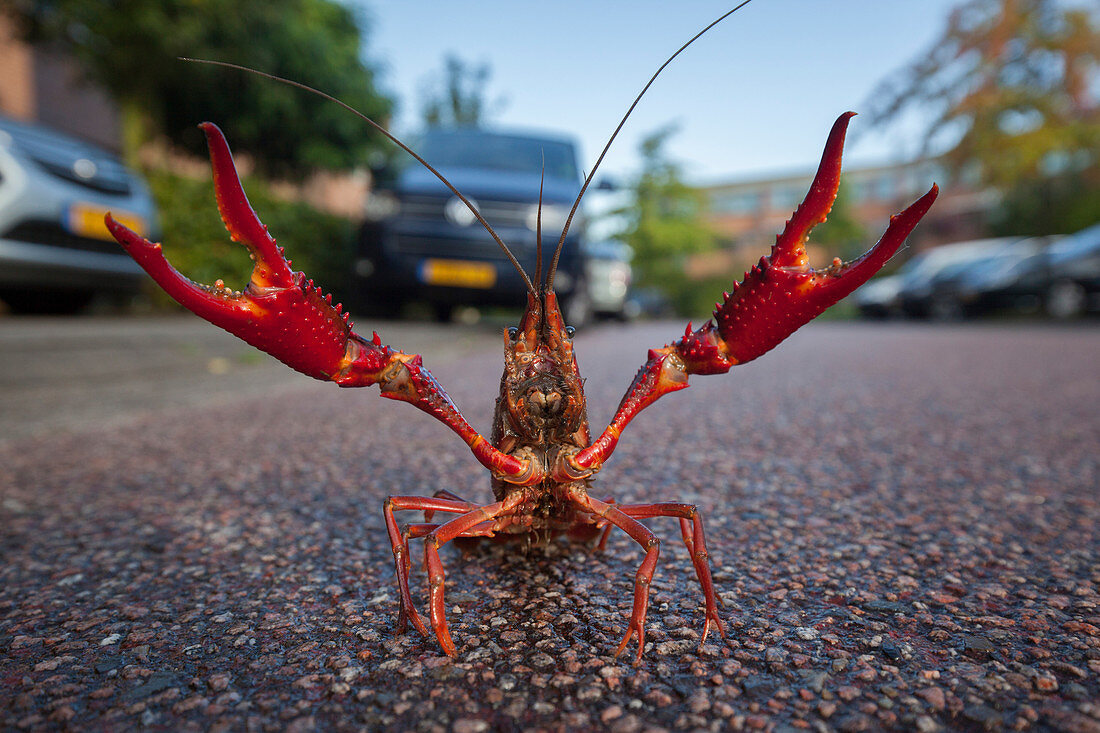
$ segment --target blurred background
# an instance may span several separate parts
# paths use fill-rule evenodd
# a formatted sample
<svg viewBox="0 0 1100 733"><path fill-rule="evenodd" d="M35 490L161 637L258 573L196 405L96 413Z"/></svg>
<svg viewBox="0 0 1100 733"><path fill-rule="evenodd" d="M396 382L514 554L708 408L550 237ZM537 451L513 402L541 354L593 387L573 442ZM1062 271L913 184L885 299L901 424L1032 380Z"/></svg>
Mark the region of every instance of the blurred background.
<svg viewBox="0 0 1100 733"><path fill-rule="evenodd" d="M188 56L240 64L308 84L342 99L408 142L458 184L531 271L534 267L538 180L546 179L542 223L548 246L556 243L568 208L612 129L653 70L684 41L729 7L716 3L604 5L564 2L550 8L500 2L477 6L289 0L247 4L222 0L7 0L0 4L0 296L7 317L30 313L148 313L174 308L107 236L101 222L106 209L152 239L164 239L170 261L194 280L241 285L251 264L228 240L217 215L198 121L213 120L227 133L253 205L302 269L359 313L472 320L488 310L521 303L522 285L497 247L444 188L361 120L323 98L240 71L178 60ZM604 161L566 242L558 284L571 322L673 315L705 318L715 298L760 257L806 192L831 122L848 108L860 112L850 131L843 187L829 220L812 236L814 264L858 256L884 231L888 218L937 182L942 197L884 273L838 309L841 316L955 319L1006 315L1067 319L1095 312L1100 294L1100 14L1095 2L1043 0L929 0L920 4L864 1L755 0L688 49L654 84Z"/></svg>

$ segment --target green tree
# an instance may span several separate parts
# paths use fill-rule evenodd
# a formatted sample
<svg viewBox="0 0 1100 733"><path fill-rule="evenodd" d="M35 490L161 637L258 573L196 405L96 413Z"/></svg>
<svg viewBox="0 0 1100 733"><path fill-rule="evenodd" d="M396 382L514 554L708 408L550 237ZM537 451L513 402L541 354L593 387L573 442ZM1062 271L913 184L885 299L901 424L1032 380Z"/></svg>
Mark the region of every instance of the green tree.
<svg viewBox="0 0 1100 733"><path fill-rule="evenodd" d="M704 299L713 297L713 292L699 283L688 282L684 274L684 261L688 255L714 249L717 239L704 220L704 199L700 192L684 182L680 166L668 157L664 149L667 140L676 130L672 125L648 135L639 146L643 161L641 173L631 182L632 204L618 214L624 217L626 228L621 238L634 249L635 257L633 262L637 284L660 289L670 297L679 310L693 313L701 308L697 294L705 290Z"/></svg>
<svg viewBox="0 0 1100 733"><path fill-rule="evenodd" d="M349 9L330 0L269 0L263 3L240 3L229 0L9 0L29 40L53 44L72 53L91 77L113 94L123 107L128 153L157 132L197 152L203 147L196 123L209 119L225 127L235 150L246 150L268 171L297 174L314 167L337 168L359 164L380 139L353 116L332 103L281 84L233 70L178 61L181 56L231 62L302 82L328 92L376 119L385 119L393 103L374 88L372 70L362 62L363 22Z"/></svg>
<svg viewBox="0 0 1100 733"><path fill-rule="evenodd" d="M427 127L456 126L476 127L485 123L488 117L503 105L503 98L498 98L490 102L487 97L487 86L492 73L489 64L471 65L454 55L447 55L444 60L444 70L442 75L431 80L422 90L421 115Z"/></svg>
<svg viewBox="0 0 1100 733"><path fill-rule="evenodd" d="M836 198L830 211L826 222L815 229L812 238L814 243L821 245L829 252L830 256L839 256L845 260L850 260L862 254L867 248L865 229L853 212L850 187L841 179Z"/></svg>
<svg viewBox="0 0 1100 733"><path fill-rule="evenodd" d="M1096 97L1100 73L1100 16L1094 7L1049 0L967 0L950 14L945 31L926 54L882 83L871 97L872 121L893 121L911 109L936 111L926 141L953 139L942 159L956 172L1003 191L1006 204L1002 224L1011 221L1018 233L1048 233L1072 230L1100 219L1100 106ZM1017 208L1037 196L1052 205Z"/></svg>

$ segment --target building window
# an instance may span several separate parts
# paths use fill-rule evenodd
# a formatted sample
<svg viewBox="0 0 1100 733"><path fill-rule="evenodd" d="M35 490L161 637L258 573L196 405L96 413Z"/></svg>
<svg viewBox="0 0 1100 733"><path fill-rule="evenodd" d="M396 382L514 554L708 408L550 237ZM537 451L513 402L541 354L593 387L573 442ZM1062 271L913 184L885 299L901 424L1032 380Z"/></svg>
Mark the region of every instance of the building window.
<svg viewBox="0 0 1100 733"><path fill-rule="evenodd" d="M893 199L895 195L895 182L893 177L887 174L884 174L877 177L874 182L873 192L873 196L876 200L883 201L889 201Z"/></svg>
<svg viewBox="0 0 1100 733"><path fill-rule="evenodd" d="M772 188L770 197L771 209L779 211L790 211L797 207L802 201L810 184L803 182L799 183L791 183L777 184Z"/></svg>
<svg viewBox="0 0 1100 733"><path fill-rule="evenodd" d="M754 213L761 209L761 195L759 191L739 191L740 192L717 193L712 200L712 211L716 213L742 215Z"/></svg>

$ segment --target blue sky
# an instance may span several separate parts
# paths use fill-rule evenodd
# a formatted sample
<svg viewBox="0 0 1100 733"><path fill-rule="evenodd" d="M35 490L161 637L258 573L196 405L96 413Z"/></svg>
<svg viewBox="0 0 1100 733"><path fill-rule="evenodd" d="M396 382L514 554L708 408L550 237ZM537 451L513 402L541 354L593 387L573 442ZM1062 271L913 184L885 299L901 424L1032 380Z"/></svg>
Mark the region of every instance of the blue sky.
<svg viewBox="0 0 1100 733"><path fill-rule="evenodd" d="M601 167L603 173L624 176L638 168L637 143L651 131L674 122L680 128L668 147L692 181L705 183L814 167L832 121L848 108L860 112L878 82L928 48L944 27L948 11L960 0L755 0L700 39L667 68L642 101ZM467 61L492 65L490 95L507 100L494 121L502 125L570 132L581 140L585 168L591 164L626 108L659 64L694 33L735 4L712 2L583 2L578 0L538 3L521 0L476 2L404 2L375 0L365 10L372 23L367 52L381 72L380 83L401 101L394 129L406 136L419 125L419 90L432 75L441 72L444 55L451 51ZM870 135L858 116L852 123L847 160L850 164L876 164L913 157L921 141L919 124Z"/></svg>

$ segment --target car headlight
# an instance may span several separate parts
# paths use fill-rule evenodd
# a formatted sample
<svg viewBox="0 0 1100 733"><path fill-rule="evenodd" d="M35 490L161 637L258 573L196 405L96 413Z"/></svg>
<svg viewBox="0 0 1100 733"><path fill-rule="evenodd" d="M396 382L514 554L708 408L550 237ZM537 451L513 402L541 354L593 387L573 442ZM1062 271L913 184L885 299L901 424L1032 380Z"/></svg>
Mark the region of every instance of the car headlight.
<svg viewBox="0 0 1100 733"><path fill-rule="evenodd" d="M368 221L379 221L394 217L400 212L400 201L393 193L386 191L372 191L368 197L364 209L364 218Z"/></svg>
<svg viewBox="0 0 1100 733"><path fill-rule="evenodd" d="M627 293L631 277L631 268L624 263L613 263L609 269L608 278L608 287L609 293L612 297L619 298L624 297Z"/></svg>
<svg viewBox="0 0 1100 733"><path fill-rule="evenodd" d="M553 233L560 233L564 226L570 210L565 206L549 204L543 204L541 216L542 231ZM539 206L535 204L528 207L525 221L527 228L532 231L536 231Z"/></svg>

